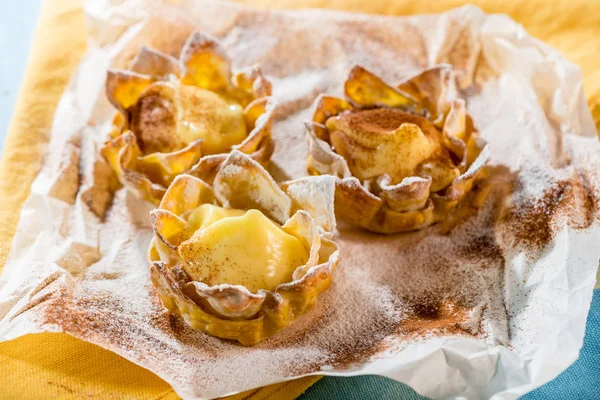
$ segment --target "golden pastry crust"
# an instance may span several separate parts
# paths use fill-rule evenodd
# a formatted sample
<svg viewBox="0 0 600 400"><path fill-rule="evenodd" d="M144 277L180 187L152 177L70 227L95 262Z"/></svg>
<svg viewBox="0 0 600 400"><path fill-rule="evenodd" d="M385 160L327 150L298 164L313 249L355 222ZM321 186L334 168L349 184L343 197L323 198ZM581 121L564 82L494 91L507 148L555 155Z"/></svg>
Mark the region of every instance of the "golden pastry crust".
<svg viewBox="0 0 600 400"><path fill-rule="evenodd" d="M310 311L316 303L318 295L329 287L339 257L338 246L331 240L335 226L335 218L333 210L335 179L328 176L303 178L278 185L261 165L248 156L238 151L233 151L218 167L216 173L204 171L204 176L213 178L206 181L187 174L178 176L169 187L158 208L151 213L151 220L155 235L149 250L152 280L165 306L172 312L179 315L192 327L218 337L236 340L245 345L254 345L288 326L295 318ZM210 286L200 281L193 281L187 273L186 256L181 250L195 233L191 215L198 207L210 204L233 210L257 210L280 226L281 230L299 240L306 251L308 262L293 269L292 279L278 285L270 290L262 289L252 291L240 284L217 284ZM197 257L207 257L205 252Z"/></svg>
<svg viewBox="0 0 600 400"><path fill-rule="evenodd" d="M232 148L247 154L262 164L267 164L273 151L271 131L275 102L271 95L271 84L263 75L259 67L252 66L232 75L230 60L216 39L198 31L189 37L178 59L143 46L128 70L108 70L106 88L108 99L120 111L114 119L110 139L101 150L101 154L110 164L121 183L134 189L145 199L158 204L172 180L179 174L187 172L207 156L219 156L222 162Z"/></svg>
<svg viewBox="0 0 600 400"><path fill-rule="evenodd" d="M342 219L374 232L390 234L424 228L445 218L471 189L489 159L489 151L486 143L477 135L466 112L464 100L457 98L451 67L440 65L423 71L394 87L362 67L354 67L345 84L345 99L322 95L317 99L312 121L306 124L309 144L308 171L314 175L328 174L337 177L335 203L336 214Z"/></svg>

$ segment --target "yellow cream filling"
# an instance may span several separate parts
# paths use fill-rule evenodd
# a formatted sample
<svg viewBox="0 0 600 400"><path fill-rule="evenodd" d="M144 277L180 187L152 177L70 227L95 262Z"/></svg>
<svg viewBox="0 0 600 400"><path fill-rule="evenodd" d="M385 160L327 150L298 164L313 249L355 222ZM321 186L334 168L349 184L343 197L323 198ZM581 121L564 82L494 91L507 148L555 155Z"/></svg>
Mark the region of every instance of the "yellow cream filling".
<svg viewBox="0 0 600 400"><path fill-rule="evenodd" d="M190 225L195 231L191 238L183 242L179 247L179 254L185 262L184 269L191 279L203 282L209 285L229 284L246 286L252 293L262 289L271 290L280 284L292 281L293 273L297 267L306 264L310 253L299 239L283 231L280 226L257 210L246 211L225 209L214 205L204 204L191 213L188 220Z"/></svg>
<svg viewBox="0 0 600 400"><path fill-rule="evenodd" d="M367 180L386 174L391 178L393 184L399 183L406 177L417 175L432 176L432 191L438 191L450 184L460 173L450 160L448 152L443 149L441 133L429 122L422 117L392 109L375 109L339 115L328 119L326 125L330 133L330 141L336 152L345 158L353 175L362 180Z"/></svg>
<svg viewBox="0 0 600 400"><path fill-rule="evenodd" d="M180 85L177 98L178 104L177 126L178 133L182 140L188 144L195 140L203 139L202 148L204 155L228 152L232 146L239 144L246 138L247 132L242 107L237 103L229 102L221 96L213 92L192 86Z"/></svg>

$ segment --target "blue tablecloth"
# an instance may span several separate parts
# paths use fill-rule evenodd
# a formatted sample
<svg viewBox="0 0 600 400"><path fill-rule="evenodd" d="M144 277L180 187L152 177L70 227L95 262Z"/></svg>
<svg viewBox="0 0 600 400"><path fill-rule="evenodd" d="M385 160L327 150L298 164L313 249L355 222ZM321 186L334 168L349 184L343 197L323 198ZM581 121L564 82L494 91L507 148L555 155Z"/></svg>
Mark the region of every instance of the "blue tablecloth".
<svg viewBox="0 0 600 400"><path fill-rule="evenodd" d="M1 149L23 71L32 31L36 20L33 16L38 14L40 0L21 0L17 2L10 2L0 15L0 48L6 54L12 54L0 63L0 149ZM600 399L600 289L595 291L588 321L584 345L579 360L558 377L549 383L522 398L527 400L550 399ZM319 381L302 396L300 400L325 399L400 399L409 400L426 398L417 394L408 386L380 376L363 376L350 378L327 377ZM3 392L0 388L0 399Z"/></svg>
<svg viewBox="0 0 600 400"><path fill-rule="evenodd" d="M596 289L594 293L590 312L588 318L584 344L579 358L573 365L552 381L532 392L522 397L523 400L549 400L553 399L562 400L593 400L600 399L600 289ZM419 395L408 386L380 376L361 376L352 378L328 377L321 380L307 390L300 400L381 399L423 400L427 398Z"/></svg>

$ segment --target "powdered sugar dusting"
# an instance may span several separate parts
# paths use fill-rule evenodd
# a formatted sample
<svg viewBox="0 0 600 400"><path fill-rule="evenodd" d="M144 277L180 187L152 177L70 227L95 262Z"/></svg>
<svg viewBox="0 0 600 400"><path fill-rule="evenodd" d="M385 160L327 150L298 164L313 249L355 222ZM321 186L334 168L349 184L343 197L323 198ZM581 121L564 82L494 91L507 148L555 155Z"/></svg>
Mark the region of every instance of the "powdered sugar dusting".
<svg viewBox="0 0 600 400"><path fill-rule="evenodd" d="M25 207L9 263L0 282L0 302L7 309L0 322L0 338L5 339L36 331L63 331L116 352L164 378L185 398L215 397L313 373L381 373L403 381L429 396L481 398L511 388L512 394L525 392L563 370L578 352L599 255L597 248L600 188L600 147L595 139L571 135L593 135L583 121L556 123L561 113L547 110L524 74L500 62L498 49L513 46L537 46L516 25L469 7L438 16L391 18L312 11L265 13L222 2L195 0L184 8L146 8L171 21L190 21L222 40L236 67L257 62L272 80L279 104L273 133L276 147L270 172L280 182L306 176L307 147L303 121L311 118L314 95L324 92L340 97L348 71L357 62L392 83L436 62L454 61L463 86L476 81L462 93L476 128L489 144L491 159L485 179L478 182L466 201L445 222L418 232L388 236L377 235L340 225L334 236L340 247L341 259L330 289L320 296L315 308L282 332L251 348L196 332L165 310L150 282L146 254L152 235L148 217L149 206L123 190L118 191L103 222L87 210L81 189L73 205L56 198L62 184L66 189L93 180L95 150L106 137L105 121L113 116L105 101L62 102L58 115L94 115L94 120L68 130L54 130L49 150L55 159L82 131L78 174L47 162ZM68 96L90 96L84 81L101 82L106 71L95 62L134 53L128 43L160 43L176 54L167 36L178 29L142 28L119 37L116 45L91 49ZM296 186L289 194L297 202L332 189L324 176L319 187ZM447 382L433 384L418 378L422 371L447 377ZM581 82L564 82L566 73L555 81L573 88ZM538 374L539 365L553 366L552 373ZM502 43L496 47L497 27L502 26ZM553 56L554 69L565 62ZM521 57L519 65L538 62ZM445 344L435 347L441 336ZM109 27L94 26L96 32ZM577 340L560 340L566 335Z"/></svg>
<svg viewBox="0 0 600 400"><path fill-rule="evenodd" d="M402 179L400 183L396 185L398 188L412 186L413 184L420 183L424 183L428 182L428 180L424 178L416 176L410 176Z"/></svg>
<svg viewBox="0 0 600 400"><path fill-rule="evenodd" d="M335 179L331 176L318 176L309 180L303 179L284 183L288 196L292 199L295 209L303 209L309 212L314 219L317 225L331 233L335 228L336 224L334 213Z"/></svg>
<svg viewBox="0 0 600 400"><path fill-rule="evenodd" d="M278 222L283 223L290 218L291 201L266 171L255 161L247 157L243 157L241 152L233 151L224 162L215 177L214 184L215 195L225 207L236 208L247 207L259 209L268 216Z"/></svg>

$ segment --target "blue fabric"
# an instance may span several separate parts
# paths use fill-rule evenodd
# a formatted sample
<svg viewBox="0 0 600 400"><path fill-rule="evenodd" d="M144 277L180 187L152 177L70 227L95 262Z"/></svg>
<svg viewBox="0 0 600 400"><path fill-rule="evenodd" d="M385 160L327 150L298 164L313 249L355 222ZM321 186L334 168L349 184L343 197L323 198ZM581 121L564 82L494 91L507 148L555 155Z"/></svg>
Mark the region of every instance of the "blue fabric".
<svg viewBox="0 0 600 400"><path fill-rule="evenodd" d="M567 400L600 400L600 289L596 289L594 294L588 319L584 344L579 359L571 366L554 380L526 395L520 399L525 400ZM325 377L309 388L299 400L309 400L324 399L328 400L351 399L386 399L423 400L427 398L419 395L408 386L380 376L362 376L349 378L335 377Z"/></svg>
<svg viewBox="0 0 600 400"><path fill-rule="evenodd" d="M0 155L3 146L22 79L30 46L29 44L32 37L40 7L40 0L19 0L17 1L2 1L2 11L0 15L0 48L5 55L0 63Z"/></svg>

